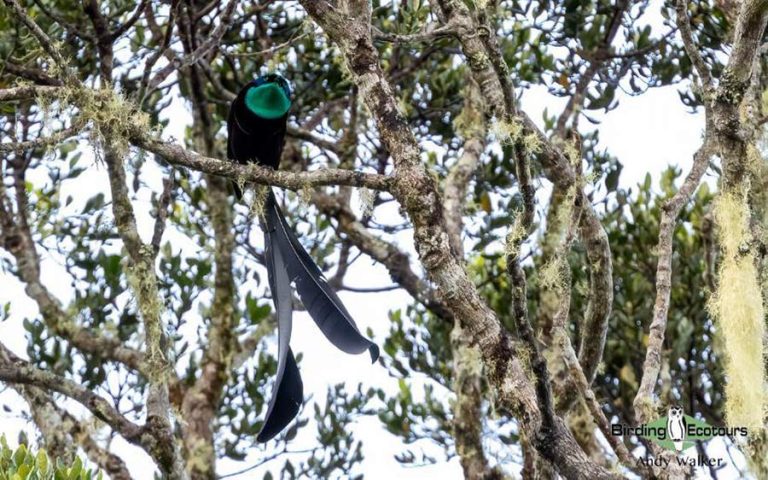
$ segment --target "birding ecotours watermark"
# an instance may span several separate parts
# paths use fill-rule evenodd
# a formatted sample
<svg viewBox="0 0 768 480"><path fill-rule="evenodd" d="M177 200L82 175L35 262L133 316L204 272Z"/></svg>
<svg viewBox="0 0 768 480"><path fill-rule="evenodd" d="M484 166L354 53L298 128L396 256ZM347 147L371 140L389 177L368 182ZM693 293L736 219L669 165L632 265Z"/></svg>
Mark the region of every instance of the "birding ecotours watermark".
<svg viewBox="0 0 768 480"><path fill-rule="evenodd" d="M746 436L748 431L747 427L717 427L685 414L682 407L677 405L669 407L667 416L661 417L649 423L636 426L632 426L624 424L611 424L611 434L615 436L622 436L633 435L647 439L666 449L681 453L694 446L696 441L706 441L719 436ZM701 455L695 456L680 456L674 457L678 464L692 466L711 466L716 467L724 465L725 459ZM664 467L668 466L671 460L670 458L657 457L645 457L638 459L638 463Z"/></svg>

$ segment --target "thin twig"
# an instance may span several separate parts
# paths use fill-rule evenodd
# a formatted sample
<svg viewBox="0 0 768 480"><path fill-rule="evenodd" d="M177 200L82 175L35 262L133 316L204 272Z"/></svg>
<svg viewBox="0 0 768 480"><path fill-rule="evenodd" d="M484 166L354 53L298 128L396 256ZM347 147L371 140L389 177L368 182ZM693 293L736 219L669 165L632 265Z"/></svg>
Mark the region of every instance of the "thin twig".
<svg viewBox="0 0 768 480"><path fill-rule="evenodd" d="M93 413L96 417L105 422L118 432L130 443L139 444L142 428L130 421L104 399L90 390L70 380L37 368L22 359L16 358L9 362L0 359L0 381L19 384L32 385L52 391L58 392L77 401ZM10 352L0 342L0 347L6 354Z"/></svg>
<svg viewBox="0 0 768 480"><path fill-rule="evenodd" d="M688 7L688 0L676 0L676 17L677 23L683 42L686 53L691 61L705 88L709 90L712 86L712 79L709 70L693 40L691 26L687 11Z"/></svg>
<svg viewBox="0 0 768 480"><path fill-rule="evenodd" d="M158 72L150 81L146 92L151 93L172 73L180 70L195 63L212 49L219 46L221 39L228 29L231 17L237 4L237 0L229 0L221 16L219 24L204 43L199 46L195 51L181 58L176 57ZM15 1L13 0L3 0L6 1Z"/></svg>
<svg viewBox="0 0 768 480"><path fill-rule="evenodd" d="M76 125L58 131L48 136L22 142L0 143L0 153L9 153L13 152L18 153L37 148L46 147L60 143L68 138L77 134L81 131L82 127L81 125Z"/></svg>
<svg viewBox="0 0 768 480"><path fill-rule="evenodd" d="M175 182L174 177L174 173L172 170L168 177L163 180L163 190L157 208L157 214L154 225L153 236L151 242L155 256L156 256L160 249L160 246L167 221L169 210L169 206L173 196L173 191Z"/></svg>
<svg viewBox="0 0 768 480"><path fill-rule="evenodd" d="M60 54L53 44L52 40L48 36L27 14L24 8L21 7L17 0L2 0L13 12L16 17L28 28L38 41L41 46L56 64L63 68L66 66Z"/></svg>
<svg viewBox="0 0 768 480"><path fill-rule="evenodd" d="M656 300L654 306L653 318L649 330L649 338L640 386L633 402L637 423L643 423L648 420L653 412L653 393L661 366L661 352L665 335L670 299L672 268L673 238L677 217L699 184L707 168L712 151L712 145L709 140L709 136L705 136L705 142L695 154L692 168L681 187L670 200L663 205L657 249L658 255L656 278Z"/></svg>
<svg viewBox="0 0 768 480"><path fill-rule="evenodd" d="M148 4L148 0L141 0L140 2L132 14L125 22L112 32L109 35L110 40L113 42L129 30L139 19L147 4Z"/></svg>

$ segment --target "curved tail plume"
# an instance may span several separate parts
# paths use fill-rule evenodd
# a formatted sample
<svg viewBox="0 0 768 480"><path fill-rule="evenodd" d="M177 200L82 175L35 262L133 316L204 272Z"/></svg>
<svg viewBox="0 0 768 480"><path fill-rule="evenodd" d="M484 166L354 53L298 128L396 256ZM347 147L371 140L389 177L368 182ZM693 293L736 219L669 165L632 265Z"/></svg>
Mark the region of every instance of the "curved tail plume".
<svg viewBox="0 0 768 480"><path fill-rule="evenodd" d="M349 354L358 354L368 350L373 363L379 356L379 348L361 333L340 299L328 284L319 268L304 249L287 223L273 193L270 189L265 204L264 223L266 264L278 322L278 374L263 428L256 439L261 442L268 441L283 429L296 415L302 400L303 390L301 378L289 345L292 325L292 300L290 284L294 282L298 294L307 311L324 335L339 349Z"/></svg>
<svg viewBox="0 0 768 480"><path fill-rule="evenodd" d="M292 328L292 299L290 282L281 251L277 246L272 230L265 227L265 250L266 266L278 323L278 360L277 375L264 423L257 438L258 442L265 442L271 439L286 427L296 415L303 400L303 385L295 359L289 345Z"/></svg>

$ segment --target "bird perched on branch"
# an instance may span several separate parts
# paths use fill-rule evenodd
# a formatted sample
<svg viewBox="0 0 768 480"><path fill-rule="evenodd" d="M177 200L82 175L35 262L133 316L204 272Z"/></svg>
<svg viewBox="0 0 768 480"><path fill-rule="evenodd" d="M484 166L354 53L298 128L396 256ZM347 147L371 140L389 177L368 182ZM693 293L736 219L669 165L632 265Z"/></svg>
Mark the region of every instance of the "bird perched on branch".
<svg viewBox="0 0 768 480"><path fill-rule="evenodd" d="M298 295L307 311L324 335L339 349L349 354L358 354L368 350L374 363L379 355L378 347L360 333L354 321L334 291L330 288L317 265L303 248L283 216L272 190L269 188L261 221L265 237L265 260L271 292L278 322L278 359L277 376L263 426L257 438L261 442L266 442L283 430L297 414L303 399L303 385L295 359L289 345L292 327L292 303L291 282L295 285ZM276 73L257 78L243 87L231 104L228 120L228 158L243 164L252 163L278 169L283 148L288 114L291 103L291 88L286 79ZM239 199L243 192L236 186L236 193Z"/></svg>

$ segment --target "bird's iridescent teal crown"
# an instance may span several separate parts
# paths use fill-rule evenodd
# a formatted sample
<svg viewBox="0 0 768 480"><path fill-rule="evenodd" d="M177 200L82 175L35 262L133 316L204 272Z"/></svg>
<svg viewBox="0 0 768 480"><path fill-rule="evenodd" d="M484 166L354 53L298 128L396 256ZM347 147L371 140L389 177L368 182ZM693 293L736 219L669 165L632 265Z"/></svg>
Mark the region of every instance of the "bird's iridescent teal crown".
<svg viewBox="0 0 768 480"><path fill-rule="evenodd" d="M245 96L245 103L249 110L256 115L262 118L269 119L276 119L285 115L291 106L291 88L289 82L279 74L273 73L258 77L253 81Z"/></svg>

